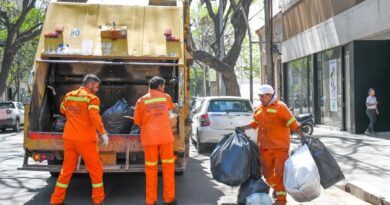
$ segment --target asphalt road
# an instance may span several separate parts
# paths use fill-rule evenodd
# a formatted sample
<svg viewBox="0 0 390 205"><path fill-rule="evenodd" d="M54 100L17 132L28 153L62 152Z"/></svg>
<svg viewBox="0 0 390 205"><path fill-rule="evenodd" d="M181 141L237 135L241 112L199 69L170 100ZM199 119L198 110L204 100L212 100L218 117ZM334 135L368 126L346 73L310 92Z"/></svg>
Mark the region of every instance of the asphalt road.
<svg viewBox="0 0 390 205"><path fill-rule="evenodd" d="M16 133L9 131L4 133L0 132L0 205L17 205L21 204L32 205L48 205L49 201L57 179L52 177L47 172L17 171L16 169L22 165L23 159L23 132ZM193 146L191 146L191 157L189 160L187 168L184 174L176 177L176 189L177 201L182 205L224 205L235 204L238 188L232 188L214 181L210 173L209 164L209 154L199 155ZM145 190L145 175L141 173L139 174L104 174L104 180L106 199L105 204L112 205L139 205L144 204ZM72 179L68 190L65 202L71 205L87 205L92 204L90 199L91 189L91 185L88 175L75 175ZM336 188L333 188L323 191L320 197L312 202L304 204L365 204L365 203ZM159 200L158 204L162 204L161 188L162 182L160 177L159 186ZM289 205L299 204L290 199Z"/></svg>
<svg viewBox="0 0 390 205"><path fill-rule="evenodd" d="M46 172L21 171L15 170L22 165L23 159L23 132L15 133L8 129L6 132L0 132L0 142L1 146L0 153L0 204L4 205L8 204L13 205L23 204L30 205L43 205L48 204L57 179L52 177ZM181 204L191 205L202 204L226 204L234 204L237 190L216 182L212 178L209 169L209 154L203 155L198 155L192 146L191 153L187 168L184 174L176 177L176 189L177 201ZM138 174L104 174L104 180L106 199L105 204L113 205L132 204L144 204L145 190L145 175L142 173ZM65 202L72 205L85 205L92 204L90 199L91 189L90 181L88 175L76 175L72 177ZM162 182L160 176L159 187L159 204L162 204Z"/></svg>

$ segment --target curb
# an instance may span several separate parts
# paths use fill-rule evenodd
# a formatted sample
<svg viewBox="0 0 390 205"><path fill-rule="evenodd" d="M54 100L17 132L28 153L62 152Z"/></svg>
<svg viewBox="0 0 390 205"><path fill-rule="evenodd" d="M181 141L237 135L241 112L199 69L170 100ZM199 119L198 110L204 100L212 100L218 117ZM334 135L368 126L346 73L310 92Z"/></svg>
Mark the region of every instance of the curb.
<svg viewBox="0 0 390 205"><path fill-rule="evenodd" d="M339 184L335 186L354 196L362 200L375 205L390 205L390 201L381 196L378 196L368 192L361 188L355 185L350 183L345 183L347 184Z"/></svg>

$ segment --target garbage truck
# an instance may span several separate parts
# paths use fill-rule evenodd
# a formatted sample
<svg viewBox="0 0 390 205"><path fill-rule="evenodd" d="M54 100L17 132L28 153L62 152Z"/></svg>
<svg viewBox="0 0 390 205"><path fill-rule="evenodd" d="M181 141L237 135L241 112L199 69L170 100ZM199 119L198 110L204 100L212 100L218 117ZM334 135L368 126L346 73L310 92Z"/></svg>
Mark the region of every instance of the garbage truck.
<svg viewBox="0 0 390 205"><path fill-rule="evenodd" d="M25 123L23 148L25 152L23 164L18 170L47 171L56 176L60 172L64 156L62 131L58 129L58 120L60 104L66 93L80 87L86 74L96 74L101 80L100 90L97 94L101 101L100 110L101 114L120 100L126 101L130 106L134 106L139 98L148 92L148 82L154 76L161 76L167 81L165 90L177 104L178 109L175 117L171 119L171 124L174 135L174 151L176 159L176 173L183 173L189 154L189 137L190 131L189 108L189 66L192 62L192 57L186 50L185 36L188 29L188 4L184 1L151 1L146 5L117 5L109 1L104 3L75 2L52 1L48 6L30 80L32 95L30 102L25 108ZM110 142L108 146L99 148L104 172L144 172L144 156L139 133L108 133ZM82 159L80 157L75 172L81 174L87 172Z"/></svg>

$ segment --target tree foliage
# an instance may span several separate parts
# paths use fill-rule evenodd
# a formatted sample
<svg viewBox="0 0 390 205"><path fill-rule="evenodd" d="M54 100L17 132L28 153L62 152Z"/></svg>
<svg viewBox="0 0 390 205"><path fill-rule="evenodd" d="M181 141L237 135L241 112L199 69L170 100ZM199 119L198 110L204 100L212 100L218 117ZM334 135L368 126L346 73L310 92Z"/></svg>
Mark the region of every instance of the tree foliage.
<svg viewBox="0 0 390 205"><path fill-rule="evenodd" d="M0 14L0 41L4 44L2 52L2 60L0 70L0 96L3 94L7 86L6 82L10 72L15 65L15 57L20 49L28 42L29 42L41 33L44 9L47 5L47 1L40 1L39 7L36 6L36 0L24 0L20 1L8 0L0 0L1 5ZM24 54L21 54L20 58L23 59Z"/></svg>
<svg viewBox="0 0 390 205"><path fill-rule="evenodd" d="M195 60L214 69L222 74L222 77L226 87L226 94L229 95L239 96L240 93L235 71L235 67L241 51L241 46L246 35L247 28L244 15L248 14L252 0L222 0L224 13L222 24L220 24L220 20L218 15L219 9L212 5L211 0L203 0L204 3L198 9L198 19L192 18L191 23L192 27L186 40L191 43L187 46L192 53ZM226 51L223 54L220 52L223 45ZM224 44L219 43L221 38L224 40ZM219 32L222 28L223 32Z"/></svg>

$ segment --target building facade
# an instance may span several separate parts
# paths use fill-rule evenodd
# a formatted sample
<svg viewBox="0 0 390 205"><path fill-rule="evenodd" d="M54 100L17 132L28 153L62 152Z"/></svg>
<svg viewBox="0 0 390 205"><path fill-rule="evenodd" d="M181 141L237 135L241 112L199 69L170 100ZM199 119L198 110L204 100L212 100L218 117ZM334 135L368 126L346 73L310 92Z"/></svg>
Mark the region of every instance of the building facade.
<svg viewBox="0 0 390 205"><path fill-rule="evenodd" d="M293 108L295 114L309 112L314 114L316 123L356 133L363 133L368 126L368 118L365 113L366 107L365 103L369 88L376 88L379 105L379 113L376 131L390 131L390 96L385 91L390 89L390 84L387 79L390 75L390 0L284 0L282 4L283 10L282 16L283 32L283 40L281 46L282 75L284 82L283 95L288 105Z"/></svg>

